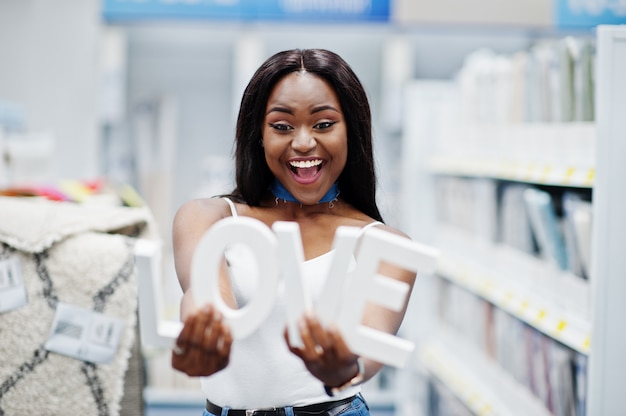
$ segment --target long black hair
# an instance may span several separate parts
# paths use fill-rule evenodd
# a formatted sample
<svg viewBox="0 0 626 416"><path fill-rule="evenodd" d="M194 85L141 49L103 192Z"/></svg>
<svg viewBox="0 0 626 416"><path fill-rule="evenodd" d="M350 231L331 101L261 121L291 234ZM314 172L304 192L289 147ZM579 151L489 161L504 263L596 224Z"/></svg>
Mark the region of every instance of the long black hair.
<svg viewBox="0 0 626 416"><path fill-rule="evenodd" d="M273 175L266 163L262 144L262 132L267 101L274 87L282 78L291 73L303 70L321 77L329 83L337 95L345 118L347 129L348 155L346 165L339 177L338 183L342 198L357 209L375 219L383 221L376 203L376 178L373 154L371 118L370 106L363 86L351 68L339 55L325 49L295 49L277 53L266 60L256 71L244 92L241 103L236 126L235 150L236 168L236 187L232 194L252 206L258 206L268 190L273 180Z"/></svg>

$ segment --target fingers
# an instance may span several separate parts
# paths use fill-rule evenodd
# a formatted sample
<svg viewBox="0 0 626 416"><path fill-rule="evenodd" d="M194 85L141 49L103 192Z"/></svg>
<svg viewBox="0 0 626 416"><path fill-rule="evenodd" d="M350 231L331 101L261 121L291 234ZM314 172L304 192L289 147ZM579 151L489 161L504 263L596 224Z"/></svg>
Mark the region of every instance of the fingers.
<svg viewBox="0 0 626 416"><path fill-rule="evenodd" d="M322 345L327 345L326 341L320 339L325 337L321 328L315 328L314 318L306 317L300 321L299 325L300 335L303 343L302 354L302 358L306 361L313 361L320 360L324 352Z"/></svg>
<svg viewBox="0 0 626 416"><path fill-rule="evenodd" d="M218 344L218 353L223 356L227 358L230 356L231 347L233 342L233 338L232 334L230 330L227 326L224 326L223 335L220 339L220 341Z"/></svg>
<svg viewBox="0 0 626 416"><path fill-rule="evenodd" d="M340 332L336 326L331 326L325 329L314 315L306 315L299 323L299 330L303 345L299 348L289 344L287 329L284 335L287 343L291 351L306 362L322 362L330 364L336 364L339 362L351 361L355 356L350 350Z"/></svg>
<svg viewBox="0 0 626 416"><path fill-rule="evenodd" d="M208 376L226 367L228 363L233 338L229 328L224 322L222 315L214 308L209 306L187 318L173 349L172 358L172 367L191 376Z"/></svg>
<svg viewBox="0 0 626 416"><path fill-rule="evenodd" d="M314 349L318 354L320 353L327 352L332 353L334 350L334 345L333 340L331 334L327 330L323 328L319 321L314 316L308 315L305 319L310 335L311 340L315 345Z"/></svg>
<svg viewBox="0 0 626 416"><path fill-rule="evenodd" d="M338 355L344 356L349 355L353 355L345 340L341 334L338 328L333 324L327 331L332 344L334 348Z"/></svg>
<svg viewBox="0 0 626 416"><path fill-rule="evenodd" d="M285 330L284 336L290 351L302 359L308 370L316 377L327 385L340 385L352 376L358 356L351 351L337 327L333 326L324 328L314 315L303 317L299 323L299 332L303 343L302 347L295 347L289 343L288 330Z"/></svg>

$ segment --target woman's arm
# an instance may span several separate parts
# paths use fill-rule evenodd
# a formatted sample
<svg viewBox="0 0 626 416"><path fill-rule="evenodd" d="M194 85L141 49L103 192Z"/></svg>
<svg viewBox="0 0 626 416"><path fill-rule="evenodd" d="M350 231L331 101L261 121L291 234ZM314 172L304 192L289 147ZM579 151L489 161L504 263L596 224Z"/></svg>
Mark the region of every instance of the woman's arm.
<svg viewBox="0 0 626 416"><path fill-rule="evenodd" d="M194 200L186 203L177 210L173 225L173 245L175 268L183 293L180 313L184 326L177 340L172 356L172 367L191 376L206 376L216 373L227 366L232 342L232 335L218 310L210 305L196 305L190 289L190 279L191 263L198 243L206 231L216 222L224 217L225 202L220 200ZM220 276L220 289L225 300L232 305L233 296L225 270L225 264L223 264Z"/></svg>
<svg viewBox="0 0 626 416"><path fill-rule="evenodd" d="M409 297L412 292L416 276L415 272L409 271L388 263L382 262L378 273L409 285L408 295L401 310L396 312L369 301L364 312L362 323L365 326L394 335L396 334L400 327L404 318L408 305ZM382 368L382 364L368 359L364 359L365 374L367 379L371 378ZM407 235L400 231L388 226L380 226L376 227L408 239Z"/></svg>

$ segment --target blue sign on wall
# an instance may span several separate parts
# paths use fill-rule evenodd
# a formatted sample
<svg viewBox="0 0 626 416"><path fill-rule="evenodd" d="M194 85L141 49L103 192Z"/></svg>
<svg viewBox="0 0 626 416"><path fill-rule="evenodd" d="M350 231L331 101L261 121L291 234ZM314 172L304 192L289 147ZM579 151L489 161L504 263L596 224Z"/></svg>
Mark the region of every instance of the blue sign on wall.
<svg viewBox="0 0 626 416"><path fill-rule="evenodd" d="M206 19L229 20L246 20L313 21L322 21L341 22L360 21L383 22L389 21L390 11L390 0L103 0L103 17L108 21L163 19Z"/></svg>
<svg viewBox="0 0 626 416"><path fill-rule="evenodd" d="M590 28L602 24L626 24L626 0L556 0L556 23L559 28Z"/></svg>

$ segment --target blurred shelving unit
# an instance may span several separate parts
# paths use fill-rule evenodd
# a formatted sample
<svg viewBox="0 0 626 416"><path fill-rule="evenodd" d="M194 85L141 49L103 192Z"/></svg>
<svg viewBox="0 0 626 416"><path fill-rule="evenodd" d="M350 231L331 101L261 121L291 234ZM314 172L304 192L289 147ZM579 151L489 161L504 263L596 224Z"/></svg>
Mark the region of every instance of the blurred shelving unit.
<svg viewBox="0 0 626 416"><path fill-rule="evenodd" d="M595 122L573 122L569 123L539 123L510 125L498 128L480 127L473 126L462 133L471 143L471 136L492 136L488 141L497 144L490 148L488 154L469 155L436 155L429 159L428 167L432 172L458 176L483 177L546 185L589 188L593 186L595 171L593 162L596 131ZM542 155L525 155L523 149L534 148L545 149L546 153ZM558 158L550 157L550 153L561 153ZM572 148L569 154L561 154Z"/></svg>
<svg viewBox="0 0 626 416"><path fill-rule="evenodd" d="M419 80L408 86L405 130L403 141L403 193L406 197L405 221L413 238L427 242L441 250L442 256L436 276L420 281L415 290L428 293L421 298L442 296L441 287L462 295L449 297L446 304L433 303L411 312L423 315L409 317L409 330L417 342L416 372L422 380L434 379L464 404L472 415L536 415L574 412L578 415L617 415L626 413L619 387L626 383L626 337L618 322L626 313L626 282L620 276L626 268L626 257L619 253L626 245L626 190L622 178L626 177L626 120L626 26L598 26L596 40L597 56L595 120L578 122L490 123L458 124L459 90L455 81ZM557 191L572 190L592 195L592 216L591 263L589 276L582 278L546 260L461 228L438 224L438 208L429 202L442 197L441 177L538 187ZM554 396L541 397L542 388L532 384L532 375L525 370L520 375L504 371L485 340L493 336L493 328L479 327L482 310L497 310L525 332L520 341L539 339L565 352L573 367L582 364L571 374L576 403L556 403ZM441 317L455 313L467 322L476 321L479 334L464 334L463 324L456 327ZM454 304L460 297L468 298L471 307ZM480 193L459 198L481 198ZM489 195L498 195L496 185Z"/></svg>
<svg viewBox="0 0 626 416"><path fill-rule="evenodd" d="M521 414L543 416L550 415L542 403L525 389L521 388L513 378L492 361L486 358L482 352L473 348L453 333L442 331L433 341L426 344L420 349L418 358L421 362L428 363L426 367L428 372L448 387L475 415L493 416L497 415L510 416Z"/></svg>
<svg viewBox="0 0 626 416"><path fill-rule="evenodd" d="M626 26L606 27L598 28L598 47L597 128L598 134L596 183L594 187L594 208L592 283L592 357L589 378L589 399L587 415L614 415L626 413L626 405L623 399L623 392L618 386L626 385L626 332L618 329L623 322L621 317L626 316L626 304L622 295L626 292L626 281L623 277L623 272L626 268L626 256L622 255L626 243L626 188L623 183L626 173L626 141L624 137L626 126L626 76Z"/></svg>
<svg viewBox="0 0 626 416"><path fill-rule="evenodd" d="M444 236L436 245L446 253L440 262L438 274L452 283L462 287L556 340L583 354L588 354L590 350L591 327L590 314L590 288L588 283L569 272L556 269L545 262L503 245L484 246L462 234L449 229L437 231Z"/></svg>

